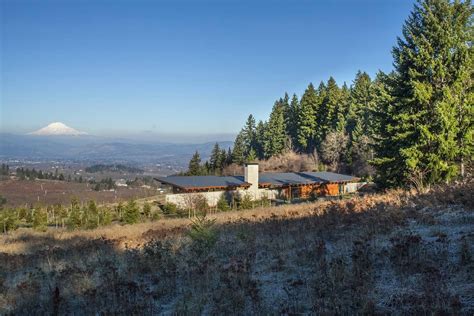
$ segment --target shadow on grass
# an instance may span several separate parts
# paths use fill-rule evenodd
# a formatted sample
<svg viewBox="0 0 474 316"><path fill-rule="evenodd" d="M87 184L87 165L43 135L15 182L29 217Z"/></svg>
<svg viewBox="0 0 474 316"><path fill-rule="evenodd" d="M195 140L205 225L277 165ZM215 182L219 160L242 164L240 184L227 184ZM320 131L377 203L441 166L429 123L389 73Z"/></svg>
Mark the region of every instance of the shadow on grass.
<svg viewBox="0 0 474 316"><path fill-rule="evenodd" d="M471 205L466 192L443 192L443 196L433 193L416 197L390 197L375 199L363 206L361 200L330 203L323 208L316 208L303 215L270 215L263 219L242 220L216 225L219 240L210 248L186 237L185 228L147 230L141 236L149 242L136 249L120 249L117 240L76 236L68 239L57 239L51 236L37 234L20 237L28 244L23 254L0 254L0 314L273 314L302 314L413 313L471 313L474 308L465 298L465 293L474 282L472 275L472 232L467 232L462 236L469 246L464 246L463 261L454 260L450 249L458 247L457 240L450 240L451 236L444 237L437 241L429 241L410 229L408 224L415 222L428 227L436 223L436 216L426 211L426 205L449 205L456 201L468 209Z"/></svg>

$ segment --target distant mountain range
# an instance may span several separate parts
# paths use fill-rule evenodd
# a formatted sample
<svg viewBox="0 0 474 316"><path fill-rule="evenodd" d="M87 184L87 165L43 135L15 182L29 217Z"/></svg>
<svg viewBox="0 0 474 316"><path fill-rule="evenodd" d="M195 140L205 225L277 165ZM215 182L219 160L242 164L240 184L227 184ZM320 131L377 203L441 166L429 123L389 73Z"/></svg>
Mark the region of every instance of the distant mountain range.
<svg viewBox="0 0 474 316"><path fill-rule="evenodd" d="M194 152L199 151L203 160L208 158L215 142L210 142L199 144L183 144L152 142L142 142L134 140L106 138L81 134L67 135L23 135L0 133L0 159L59 160L90 161L113 163L117 162L154 163L186 165ZM234 143L230 141L222 141L218 144L223 148L231 147Z"/></svg>

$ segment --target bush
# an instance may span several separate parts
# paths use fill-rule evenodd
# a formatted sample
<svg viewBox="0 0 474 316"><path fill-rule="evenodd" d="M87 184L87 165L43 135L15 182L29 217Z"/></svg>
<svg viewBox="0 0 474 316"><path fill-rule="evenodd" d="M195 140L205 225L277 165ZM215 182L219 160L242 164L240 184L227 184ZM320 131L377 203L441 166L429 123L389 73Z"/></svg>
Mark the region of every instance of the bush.
<svg viewBox="0 0 474 316"><path fill-rule="evenodd" d="M148 218L149 218L151 214L151 205L147 202L145 202L142 209L143 215Z"/></svg>
<svg viewBox="0 0 474 316"><path fill-rule="evenodd" d="M0 210L0 230L4 233L8 232L9 231L14 230L18 228L18 220L17 213L12 209L8 210Z"/></svg>
<svg viewBox="0 0 474 316"><path fill-rule="evenodd" d="M217 239L217 233L214 227L216 219L207 219L205 215L202 216L198 215L195 219L191 220L191 227L188 232L188 236L192 239L195 244L200 250L209 249L216 243Z"/></svg>
<svg viewBox="0 0 474 316"><path fill-rule="evenodd" d="M47 213L44 209L40 208L39 208L35 210L34 209L33 218L33 228L40 231L46 231L47 225L48 224L47 219Z"/></svg>
<svg viewBox="0 0 474 316"><path fill-rule="evenodd" d="M245 194L241 197L239 205L239 209L250 209L254 207L253 201L250 195L249 194Z"/></svg>
<svg viewBox="0 0 474 316"><path fill-rule="evenodd" d="M220 211L226 211L230 210L230 207L225 196L225 193L222 193L217 203L217 209Z"/></svg>
<svg viewBox="0 0 474 316"><path fill-rule="evenodd" d="M122 221L126 223L127 224L133 224L138 222L140 217L140 212L139 208L134 200L130 200L125 208Z"/></svg>
<svg viewBox="0 0 474 316"><path fill-rule="evenodd" d="M163 214L168 215L176 214L177 212L177 205L173 203L167 202L167 203L162 206L161 205L161 209L163 213Z"/></svg>

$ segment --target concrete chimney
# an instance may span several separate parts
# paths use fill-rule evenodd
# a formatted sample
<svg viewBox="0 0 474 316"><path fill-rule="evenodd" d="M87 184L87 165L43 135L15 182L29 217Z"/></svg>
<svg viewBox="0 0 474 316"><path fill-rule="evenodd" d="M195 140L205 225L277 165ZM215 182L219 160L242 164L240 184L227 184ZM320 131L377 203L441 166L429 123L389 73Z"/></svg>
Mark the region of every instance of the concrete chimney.
<svg viewBox="0 0 474 316"><path fill-rule="evenodd" d="M252 184L251 185L248 190L254 197L254 198L258 198L259 178L259 167L258 163L249 162L244 164L244 181L250 184Z"/></svg>

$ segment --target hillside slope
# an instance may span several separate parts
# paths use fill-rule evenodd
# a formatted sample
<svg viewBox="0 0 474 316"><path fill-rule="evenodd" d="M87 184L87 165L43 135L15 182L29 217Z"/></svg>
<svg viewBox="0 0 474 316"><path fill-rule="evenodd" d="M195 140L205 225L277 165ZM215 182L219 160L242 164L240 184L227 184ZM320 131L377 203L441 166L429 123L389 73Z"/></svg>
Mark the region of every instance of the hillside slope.
<svg viewBox="0 0 474 316"><path fill-rule="evenodd" d="M211 228L189 238L189 220L164 220L154 223L120 227L115 226L82 232L51 231L45 234L22 230L0 238L0 313L79 314L105 313L110 314L256 314L334 313L341 314L370 313L421 314L425 313L474 314L474 215L473 184L452 187L438 188L427 194L419 195L400 191L337 202L322 202L214 215L216 222Z"/></svg>

